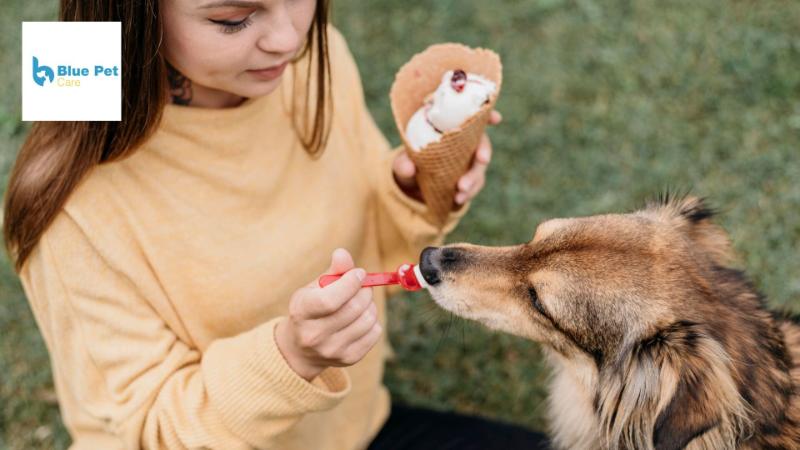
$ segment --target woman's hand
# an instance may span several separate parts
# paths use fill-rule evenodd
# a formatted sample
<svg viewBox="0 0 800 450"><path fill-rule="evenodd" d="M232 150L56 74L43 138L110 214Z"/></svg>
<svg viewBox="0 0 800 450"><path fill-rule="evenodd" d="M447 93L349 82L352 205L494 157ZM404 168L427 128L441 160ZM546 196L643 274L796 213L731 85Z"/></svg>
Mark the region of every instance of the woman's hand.
<svg viewBox="0 0 800 450"><path fill-rule="evenodd" d="M352 257L345 249L338 249L333 252L331 265L326 274L337 274L346 272L342 277L324 288L320 288L316 279L293 294L290 301L288 318L276 326L275 337L278 347L292 369L309 382L326 368L332 366L340 367L352 365L361 360L378 341L382 332L382 327L378 321L377 308L373 300L371 288L362 288L361 283L366 273L362 268L354 268Z"/></svg>
<svg viewBox="0 0 800 450"><path fill-rule="evenodd" d="M471 168L458 181L458 189L454 199L455 203L461 205L475 197L483 188L485 181L485 173L492 156L492 148L488 135L484 133L475 154ZM393 164L393 173L398 186L408 195L418 200L423 201L416 179L416 167L405 151L397 156ZM494 110L490 113L489 125L495 125L501 122L502 118L499 112Z"/></svg>

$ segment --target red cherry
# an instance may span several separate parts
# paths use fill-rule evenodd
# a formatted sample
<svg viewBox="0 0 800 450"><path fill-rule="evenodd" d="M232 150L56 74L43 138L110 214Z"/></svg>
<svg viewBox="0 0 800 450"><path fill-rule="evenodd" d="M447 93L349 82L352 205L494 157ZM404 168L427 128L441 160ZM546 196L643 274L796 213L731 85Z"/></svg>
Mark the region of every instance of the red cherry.
<svg viewBox="0 0 800 450"><path fill-rule="evenodd" d="M453 72L451 79L451 87L457 92L462 92L467 82L467 75L462 69L458 69Z"/></svg>

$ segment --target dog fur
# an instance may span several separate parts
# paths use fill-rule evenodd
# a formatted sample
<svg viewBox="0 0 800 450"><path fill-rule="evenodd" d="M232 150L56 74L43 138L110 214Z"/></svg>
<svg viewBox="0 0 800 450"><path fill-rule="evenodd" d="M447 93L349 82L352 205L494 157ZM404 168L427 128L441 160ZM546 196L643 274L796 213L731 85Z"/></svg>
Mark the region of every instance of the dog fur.
<svg viewBox="0 0 800 450"><path fill-rule="evenodd" d="M541 224L530 242L517 246L489 247L460 243L422 251L421 268L433 298L442 308L495 329L542 343L553 373L548 398L552 440L557 447L567 449L716 449L800 449L800 324L796 318L768 311L763 300L742 272L732 267L733 256L726 232L712 222L713 212L702 200L691 197L671 197L667 194L634 213L551 220Z"/></svg>

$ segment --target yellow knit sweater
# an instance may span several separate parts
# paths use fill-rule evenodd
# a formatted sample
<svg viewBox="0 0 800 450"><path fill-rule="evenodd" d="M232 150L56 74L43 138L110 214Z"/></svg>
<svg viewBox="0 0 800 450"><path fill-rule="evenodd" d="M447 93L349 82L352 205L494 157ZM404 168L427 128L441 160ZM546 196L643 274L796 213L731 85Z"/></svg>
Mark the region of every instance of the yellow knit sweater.
<svg viewBox="0 0 800 450"><path fill-rule="evenodd" d="M64 421L74 441L72 448L92 450L178 448L343 450L365 448L388 416L389 398L381 379L389 343L381 341L360 363L345 369L329 368L309 384L286 364L274 341L273 326L285 316L291 294L326 270L335 247L347 248L358 266L371 271L394 270L401 262L415 262L424 246L441 244L444 235L424 219L425 205L406 196L395 183L390 168L395 155L367 111L356 65L340 33L330 31L334 114L330 139L322 157L313 161L301 147L290 122L292 70L287 70L280 88L265 97L250 99L237 108L213 109L167 105L158 131L129 158L96 167L75 190L22 269L20 278L51 356L55 385ZM386 290L375 288L374 295L384 325ZM468 208L453 213L443 231L449 232Z"/></svg>

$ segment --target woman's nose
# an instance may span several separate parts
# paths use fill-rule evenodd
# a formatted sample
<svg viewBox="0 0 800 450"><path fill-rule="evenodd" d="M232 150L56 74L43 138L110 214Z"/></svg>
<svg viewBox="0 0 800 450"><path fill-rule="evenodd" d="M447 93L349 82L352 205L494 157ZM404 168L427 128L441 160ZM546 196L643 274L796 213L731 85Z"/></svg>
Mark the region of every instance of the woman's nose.
<svg viewBox="0 0 800 450"><path fill-rule="evenodd" d="M287 54L294 54L299 50L304 38L298 31L295 26L292 17L287 8L286 2L282 2L282 4L271 11L270 18L257 44L260 49L268 53Z"/></svg>

